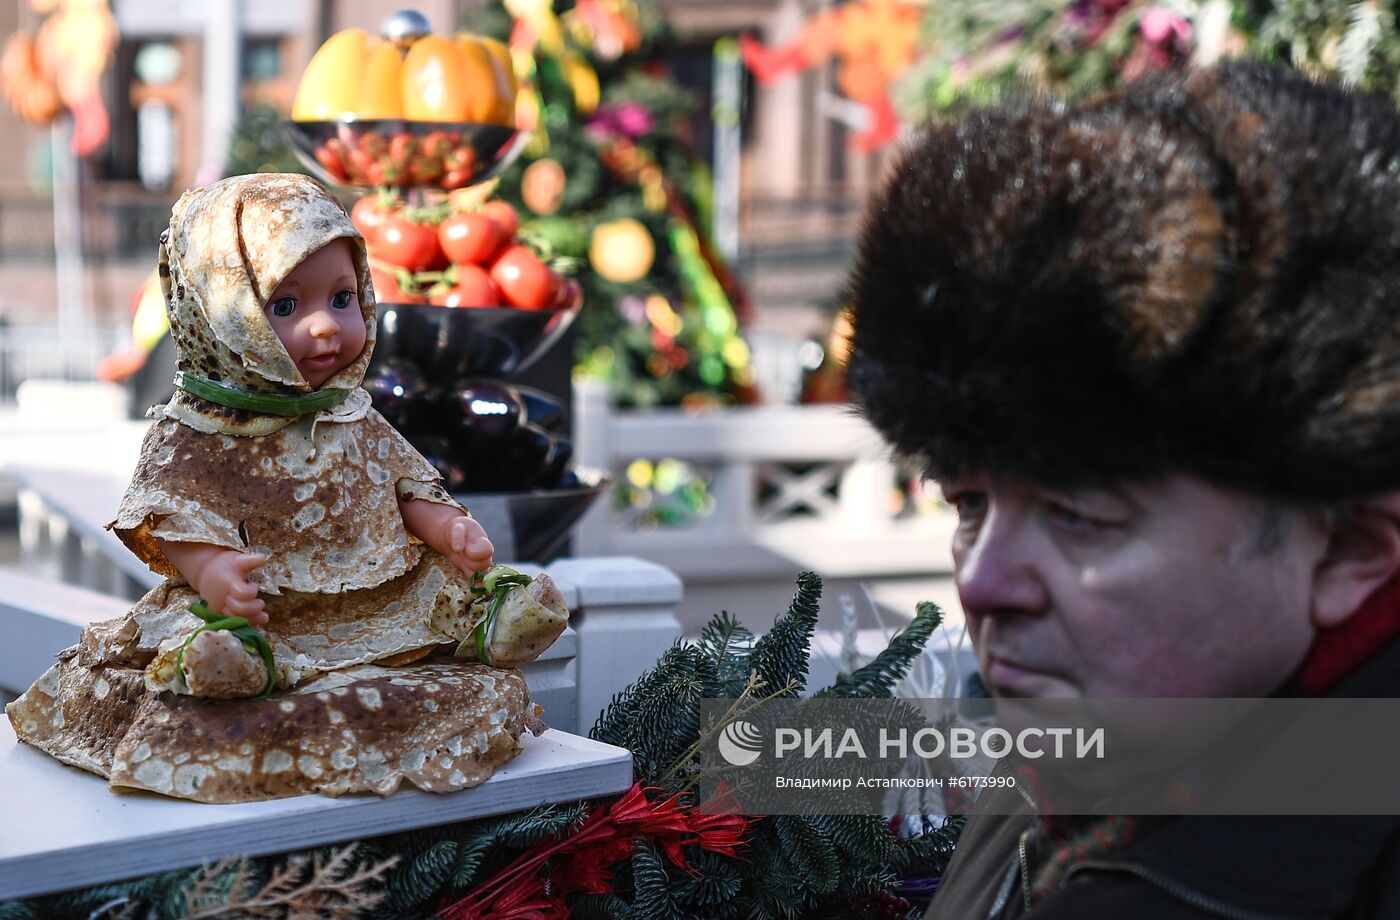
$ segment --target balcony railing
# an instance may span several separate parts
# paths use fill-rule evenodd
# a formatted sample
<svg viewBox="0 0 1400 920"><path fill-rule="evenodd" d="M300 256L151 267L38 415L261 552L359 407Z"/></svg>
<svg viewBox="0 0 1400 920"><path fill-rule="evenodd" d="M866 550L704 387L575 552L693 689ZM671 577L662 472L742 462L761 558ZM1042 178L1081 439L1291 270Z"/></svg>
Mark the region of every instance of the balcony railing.
<svg viewBox="0 0 1400 920"><path fill-rule="evenodd" d="M153 260L159 234L167 225L173 197L165 193L152 193L127 184L95 183L83 188L79 225L81 229L83 253L87 258L102 261ZM0 188L0 252L7 261L47 261L55 258L53 200L45 191L11 186Z"/></svg>

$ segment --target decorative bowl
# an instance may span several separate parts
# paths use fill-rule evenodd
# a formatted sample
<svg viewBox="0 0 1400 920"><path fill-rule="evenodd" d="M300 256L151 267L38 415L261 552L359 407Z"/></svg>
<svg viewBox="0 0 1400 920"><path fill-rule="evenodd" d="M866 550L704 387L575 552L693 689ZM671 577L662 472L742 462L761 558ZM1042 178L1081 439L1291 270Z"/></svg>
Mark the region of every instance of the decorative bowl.
<svg viewBox="0 0 1400 920"><path fill-rule="evenodd" d="M570 531L596 499L612 484L604 473L576 469L572 472L579 482L576 486L516 493L461 493L456 496L482 524L495 546L495 556L498 561L531 561L544 564L554 560L565 550Z"/></svg>
<svg viewBox="0 0 1400 920"><path fill-rule="evenodd" d="M332 185L370 187L385 186L451 189L477 184L498 175L518 156L529 136L509 125L456 122L434 122L399 120L357 120L348 118L336 121L283 121L280 126L300 161L321 180Z"/></svg>
<svg viewBox="0 0 1400 920"><path fill-rule="evenodd" d="M463 377L489 377L506 378L525 369L565 333L577 315L578 309L533 311L506 307L484 308L453 308L419 304L379 304L378 325L373 364L397 357L416 366L430 384L446 384Z"/></svg>

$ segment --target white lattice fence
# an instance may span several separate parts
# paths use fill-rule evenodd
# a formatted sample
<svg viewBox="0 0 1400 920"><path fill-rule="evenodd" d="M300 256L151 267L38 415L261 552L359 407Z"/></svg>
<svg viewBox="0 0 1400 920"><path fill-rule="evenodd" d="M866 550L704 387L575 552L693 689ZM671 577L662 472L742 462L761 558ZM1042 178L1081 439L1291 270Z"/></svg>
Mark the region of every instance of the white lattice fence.
<svg viewBox="0 0 1400 920"><path fill-rule="evenodd" d="M62 330L56 325L35 325L19 326L0 323L0 405L13 403L20 384L28 380L42 379L70 381L90 381L94 379L93 371L100 359L116 349L126 334L124 328L111 325Z"/></svg>
<svg viewBox="0 0 1400 920"><path fill-rule="evenodd" d="M911 510L912 503L895 501L900 476L875 432L843 406L781 406L747 407L697 414L678 410L616 411L610 407L606 387L585 380L575 391L576 456L579 465L608 470L626 489L629 466L638 460L680 462L690 475L704 479L706 497L696 514L661 516L649 505L600 500L576 531L575 548L580 555L626 553L657 561L688 579L789 578L797 568L809 568L829 577L855 578L950 574L952 561L947 551L955 518L945 510Z"/></svg>

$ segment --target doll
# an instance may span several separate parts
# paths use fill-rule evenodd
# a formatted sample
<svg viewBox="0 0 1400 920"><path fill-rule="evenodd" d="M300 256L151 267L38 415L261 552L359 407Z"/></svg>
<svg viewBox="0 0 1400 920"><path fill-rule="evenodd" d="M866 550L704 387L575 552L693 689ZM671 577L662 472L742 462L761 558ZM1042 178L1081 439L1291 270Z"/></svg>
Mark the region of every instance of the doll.
<svg viewBox="0 0 1400 920"><path fill-rule="evenodd" d="M205 801L237 801L303 792L391 791L401 777L438 792L473 785L516 751L519 732L538 724L516 665L537 657L564 629L568 611L546 575L490 599L482 581L496 581L489 537L441 485L439 474L371 407L361 382L373 347L376 316L364 242L338 203L307 176L261 174L230 179L183 195L161 240L159 269L178 355L177 391L168 405L156 407L135 474L112 527L127 546L167 580L138 601L128 617L93 625L9 711L19 737L74 765L106 775L114 787L146 788ZM202 629L204 621L241 616L267 643L254 648L249 629ZM269 691L273 697L259 703L235 699ZM250 738L255 723L276 739ZM90 723L82 732L69 725L73 716Z"/></svg>

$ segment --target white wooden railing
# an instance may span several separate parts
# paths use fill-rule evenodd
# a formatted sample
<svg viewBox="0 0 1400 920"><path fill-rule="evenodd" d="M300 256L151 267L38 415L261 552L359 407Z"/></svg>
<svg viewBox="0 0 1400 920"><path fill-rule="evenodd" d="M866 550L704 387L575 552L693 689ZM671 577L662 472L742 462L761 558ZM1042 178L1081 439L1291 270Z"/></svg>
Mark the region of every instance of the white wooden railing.
<svg viewBox="0 0 1400 920"><path fill-rule="evenodd" d="M618 482L625 482L629 465L637 459L675 458L707 476L713 508L683 526L653 526L639 510L600 500L575 530L576 555L635 555L660 563L686 579L749 580L771 576L787 579L798 569L811 569L826 577L948 576L952 569L948 548L955 519L947 510L912 511L907 503L896 510L892 498L901 477L876 433L846 407L829 405L742 407L698 414L679 410L620 411L611 407L606 386L583 380L575 388L575 455L580 466L608 471Z"/></svg>

